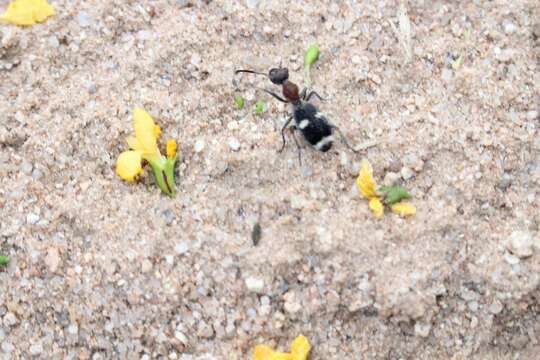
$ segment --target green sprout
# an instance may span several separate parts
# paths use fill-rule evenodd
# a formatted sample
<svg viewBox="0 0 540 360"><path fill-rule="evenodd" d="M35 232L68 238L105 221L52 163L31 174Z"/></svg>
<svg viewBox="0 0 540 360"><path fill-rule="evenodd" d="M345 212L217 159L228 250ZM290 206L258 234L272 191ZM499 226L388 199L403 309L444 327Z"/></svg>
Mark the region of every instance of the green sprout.
<svg viewBox="0 0 540 360"><path fill-rule="evenodd" d="M239 95L236 95L234 99L237 106L240 110L244 108L245 104L243 97Z"/></svg>
<svg viewBox="0 0 540 360"><path fill-rule="evenodd" d="M310 88L312 83L311 76L311 66L318 60L319 56L319 49L317 45L316 44L312 44L307 50L304 56L304 65L305 83L306 87Z"/></svg>
<svg viewBox="0 0 540 360"><path fill-rule="evenodd" d="M4 255L0 255L0 266L6 266L9 262L10 260L8 256Z"/></svg>
<svg viewBox="0 0 540 360"><path fill-rule="evenodd" d="M255 113L259 115L261 115L265 110L265 103L262 101L260 100L256 102L255 109Z"/></svg>

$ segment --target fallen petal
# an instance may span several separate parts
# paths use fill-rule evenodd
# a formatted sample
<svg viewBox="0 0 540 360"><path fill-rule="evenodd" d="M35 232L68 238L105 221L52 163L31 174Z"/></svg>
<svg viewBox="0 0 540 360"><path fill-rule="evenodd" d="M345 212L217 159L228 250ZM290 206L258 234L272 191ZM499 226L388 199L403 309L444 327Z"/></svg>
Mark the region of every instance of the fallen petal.
<svg viewBox="0 0 540 360"><path fill-rule="evenodd" d="M415 215L414 214L416 213L416 209L414 205L407 203L400 202L391 206L391 210L395 213L402 217Z"/></svg>
<svg viewBox="0 0 540 360"><path fill-rule="evenodd" d="M376 198L372 198L369 202L369 207L372 211L375 216L375 217L380 218L383 216L384 212L384 206L380 199L375 197Z"/></svg>

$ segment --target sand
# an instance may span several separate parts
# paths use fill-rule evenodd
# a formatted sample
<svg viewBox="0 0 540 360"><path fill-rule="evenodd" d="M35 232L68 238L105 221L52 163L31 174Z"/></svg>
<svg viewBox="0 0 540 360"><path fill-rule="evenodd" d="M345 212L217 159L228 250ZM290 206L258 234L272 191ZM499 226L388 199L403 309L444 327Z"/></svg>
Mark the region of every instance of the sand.
<svg viewBox="0 0 540 360"><path fill-rule="evenodd" d="M410 1L406 7L411 30L408 36L396 1L184 1L51 1L58 13L46 22L28 28L0 25L0 252L10 256L10 265L0 270L0 359L250 359L254 345L265 343L285 351L298 334L306 335L313 347L310 359L535 359L540 351L540 210L540 139L539 135L540 87L540 5L534 1ZM243 68L265 71L280 64L289 68L292 82L303 83L303 51L316 41L322 52L312 71L314 87L327 101L313 101L345 134L351 143L371 145L356 155L338 142L327 154L319 153L303 143L301 166L291 136L282 154L280 131L290 109L256 88L279 89L263 77L243 75L233 84L233 70ZM162 128L162 147L168 138L177 139L181 159L176 177L178 193L172 200L159 192L149 167L141 181L131 184L120 180L114 172L116 157L128 147L125 140L132 132L132 112L135 107L145 108ZM418 214L404 219L388 212L381 220L374 218L354 184L363 157L371 162L378 182L397 182L411 191ZM262 234L257 246L252 243L252 228L259 222ZM264 114L253 113L257 100L266 102ZM245 97L244 110L235 107L234 95Z"/></svg>

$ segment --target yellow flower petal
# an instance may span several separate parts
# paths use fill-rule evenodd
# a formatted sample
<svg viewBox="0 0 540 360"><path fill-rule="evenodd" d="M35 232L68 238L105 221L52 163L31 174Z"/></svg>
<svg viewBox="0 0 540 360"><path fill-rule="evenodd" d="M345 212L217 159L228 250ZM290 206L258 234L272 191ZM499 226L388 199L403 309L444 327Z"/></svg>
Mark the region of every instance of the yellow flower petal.
<svg viewBox="0 0 540 360"><path fill-rule="evenodd" d="M174 159L176 156L177 148L177 144L175 140L173 139L171 139L167 141L166 148L166 153L168 158L170 159Z"/></svg>
<svg viewBox="0 0 540 360"><path fill-rule="evenodd" d="M307 338L301 335L297 337L296 337L291 346L291 353L294 360L307 360L310 350L311 350L311 346Z"/></svg>
<svg viewBox="0 0 540 360"><path fill-rule="evenodd" d="M270 359L273 360L295 360L295 359L292 355L288 353L274 352L271 357Z"/></svg>
<svg viewBox="0 0 540 360"><path fill-rule="evenodd" d="M46 18L55 14L54 8L45 0L14 0L9 4L7 9L4 14L0 15L0 20L11 24L27 26L35 24L35 23L44 21Z"/></svg>
<svg viewBox="0 0 540 360"><path fill-rule="evenodd" d="M368 160L363 158L361 165L360 173L356 180L356 183L361 193L365 198L370 199L377 197L376 190L377 186L373 178L373 170Z"/></svg>
<svg viewBox="0 0 540 360"><path fill-rule="evenodd" d="M140 108L136 108L133 114L134 118L134 122L135 136L139 143L142 148L141 150L145 154L159 154L159 151L157 147L156 126L153 119L147 112Z"/></svg>
<svg viewBox="0 0 540 360"><path fill-rule="evenodd" d="M384 212L384 206L380 199L375 197L369 201L369 207L372 211L375 216L375 217L380 218L383 216Z"/></svg>
<svg viewBox="0 0 540 360"><path fill-rule="evenodd" d="M276 352L272 350L272 348L266 345L257 345L254 350L253 355L253 360L295 360L291 354L283 353Z"/></svg>
<svg viewBox="0 0 540 360"><path fill-rule="evenodd" d="M144 149L142 145L137 139L137 138L133 136L129 136L127 139L127 142L130 148L133 150L142 152Z"/></svg>
<svg viewBox="0 0 540 360"><path fill-rule="evenodd" d="M416 213L416 209L415 206L409 203L400 202L391 206L391 210L395 213L402 217L414 215Z"/></svg>
<svg viewBox="0 0 540 360"><path fill-rule="evenodd" d="M116 172L119 177L129 182L134 181L136 177L142 173L141 160L142 162L141 153L137 151L126 151L121 153L117 159Z"/></svg>
<svg viewBox="0 0 540 360"><path fill-rule="evenodd" d="M160 126L159 125L155 125L154 130L154 135L156 139L159 139L160 136L162 131L161 130Z"/></svg>

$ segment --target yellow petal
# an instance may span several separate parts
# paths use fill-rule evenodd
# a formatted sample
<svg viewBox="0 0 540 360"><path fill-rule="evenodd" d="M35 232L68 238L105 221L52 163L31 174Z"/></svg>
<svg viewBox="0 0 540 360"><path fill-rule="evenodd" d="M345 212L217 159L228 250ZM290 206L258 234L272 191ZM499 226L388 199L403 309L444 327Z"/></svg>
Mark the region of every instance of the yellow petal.
<svg viewBox="0 0 540 360"><path fill-rule="evenodd" d="M416 213L416 209L415 206L409 203L400 202L391 206L391 210L395 213L402 217L414 215Z"/></svg>
<svg viewBox="0 0 540 360"><path fill-rule="evenodd" d="M297 337L296 337L291 346L291 353L293 357L294 360L307 360L309 353L311 349L311 346L307 338L301 335Z"/></svg>
<svg viewBox="0 0 540 360"><path fill-rule="evenodd" d="M161 129L159 125L155 125L154 130L154 135L156 139L160 139L159 138L161 134Z"/></svg>
<svg viewBox="0 0 540 360"><path fill-rule="evenodd" d="M176 156L177 148L177 144L175 140L173 139L171 139L167 141L166 148L166 153L168 158L170 159L174 159Z"/></svg>
<svg viewBox="0 0 540 360"><path fill-rule="evenodd" d="M376 188L377 186L373 178L373 170L368 160L363 158L361 165L360 173L356 180L357 185L361 193L365 198L370 199L377 197Z"/></svg>
<svg viewBox="0 0 540 360"><path fill-rule="evenodd" d="M254 350L253 355L253 360L271 360L271 356L273 352L273 351L269 346L265 345L257 345Z"/></svg>
<svg viewBox="0 0 540 360"><path fill-rule="evenodd" d="M253 355L253 360L295 360L291 354L281 353L273 351L272 348L266 345L257 345L254 350Z"/></svg>
<svg viewBox="0 0 540 360"><path fill-rule="evenodd" d="M154 154L159 153L157 146L157 140L155 131L156 125L153 119L147 112L140 108L136 108L133 113L134 119L134 123L135 135L141 147L144 154Z"/></svg>
<svg viewBox="0 0 540 360"><path fill-rule="evenodd" d="M383 204L379 198L373 197L369 202L369 207L372 211L375 216L375 217L380 218L383 216L384 212L384 208Z"/></svg>
<svg viewBox="0 0 540 360"><path fill-rule="evenodd" d="M288 353L274 352L271 357L270 359L273 360L294 360L296 359L292 355Z"/></svg>
<svg viewBox="0 0 540 360"><path fill-rule="evenodd" d="M55 14L54 8L45 0L14 0L9 4L5 13L0 16L0 20L11 24L27 26L35 24L35 23L44 21L46 18Z"/></svg>
<svg viewBox="0 0 540 360"><path fill-rule="evenodd" d="M119 177L129 182L134 181L136 177L142 173L141 160L142 162L141 153L137 151L126 151L121 153L117 159L116 172Z"/></svg>
<svg viewBox="0 0 540 360"><path fill-rule="evenodd" d="M137 139L137 138L133 136L129 136L127 139L127 142L130 148L133 150L142 152L144 149L142 145Z"/></svg>

